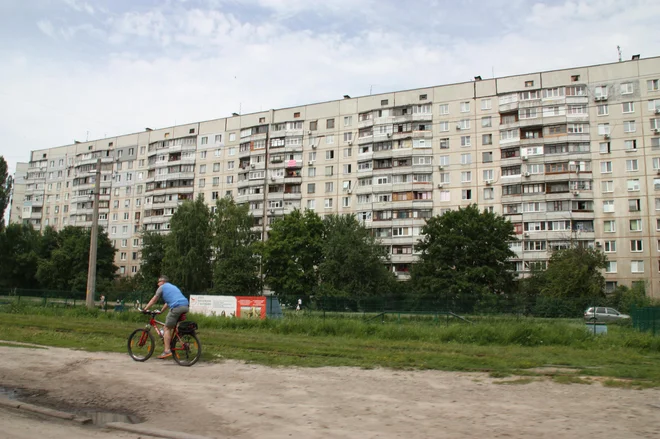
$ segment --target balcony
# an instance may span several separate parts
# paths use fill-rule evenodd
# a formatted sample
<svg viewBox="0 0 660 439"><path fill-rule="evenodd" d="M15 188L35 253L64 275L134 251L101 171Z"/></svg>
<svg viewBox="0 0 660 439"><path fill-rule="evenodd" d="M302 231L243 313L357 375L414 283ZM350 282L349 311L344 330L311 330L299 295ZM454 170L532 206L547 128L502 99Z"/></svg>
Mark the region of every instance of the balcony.
<svg viewBox="0 0 660 439"><path fill-rule="evenodd" d="M540 117L531 118L527 118L521 119L517 122L519 127L521 128L535 126L541 126L546 122L543 118L539 116Z"/></svg>
<svg viewBox="0 0 660 439"><path fill-rule="evenodd" d="M302 198L302 193L298 192L296 193L293 192L289 193L284 193L284 200L301 200Z"/></svg>
<svg viewBox="0 0 660 439"><path fill-rule="evenodd" d="M433 117L432 113L414 113L412 119L414 121L431 121Z"/></svg>
<svg viewBox="0 0 660 439"><path fill-rule="evenodd" d="M407 131L403 132L394 132L392 135L392 139L395 140L399 140L409 138L411 138L413 133L412 131Z"/></svg>
<svg viewBox="0 0 660 439"><path fill-rule="evenodd" d="M388 122L393 124L402 123L412 122L413 120L413 115L411 114L402 114L404 115L392 116L391 118L391 122Z"/></svg>
<svg viewBox="0 0 660 439"><path fill-rule="evenodd" d="M422 138L426 139L434 137L433 136L433 134L431 130L420 130L416 131L413 131L412 136L414 138Z"/></svg>
<svg viewBox="0 0 660 439"><path fill-rule="evenodd" d="M187 180L191 180L195 178L195 172L191 171L192 172L177 172L157 175L154 177L154 181L164 181Z"/></svg>
<svg viewBox="0 0 660 439"><path fill-rule="evenodd" d="M359 137L358 137L357 141L359 145L367 144L369 143L373 143L373 138L374 140L373 133L372 134Z"/></svg>
<svg viewBox="0 0 660 439"><path fill-rule="evenodd" d="M504 113L511 112L519 109L519 103L516 96L516 99L509 102L500 102L499 105L499 113Z"/></svg>
<svg viewBox="0 0 660 439"><path fill-rule="evenodd" d="M358 129L367 128L373 126L374 122L373 119L365 119L367 120L358 121Z"/></svg>
<svg viewBox="0 0 660 439"><path fill-rule="evenodd" d="M286 169L297 169L302 167L303 165L303 161L301 160L287 160L286 159L285 164Z"/></svg>
<svg viewBox="0 0 660 439"><path fill-rule="evenodd" d="M391 254L390 257L390 262L393 263L413 263L415 260L415 256L412 254ZM409 277L409 273L407 273L408 275Z"/></svg>

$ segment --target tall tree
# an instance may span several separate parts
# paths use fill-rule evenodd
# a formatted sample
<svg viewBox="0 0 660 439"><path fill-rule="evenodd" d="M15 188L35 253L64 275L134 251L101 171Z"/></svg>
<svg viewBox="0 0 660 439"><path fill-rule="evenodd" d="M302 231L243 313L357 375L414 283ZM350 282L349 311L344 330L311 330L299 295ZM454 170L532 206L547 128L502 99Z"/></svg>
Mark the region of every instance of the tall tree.
<svg viewBox="0 0 660 439"><path fill-rule="evenodd" d="M205 292L211 284L211 214L201 195L194 201L186 201L177 209L170 222L170 232L165 241L165 254L163 262L163 271L176 284L183 290L189 293Z"/></svg>
<svg viewBox="0 0 660 439"><path fill-rule="evenodd" d="M8 206L11 194L12 188L12 179L8 172L8 165L6 161L3 156L0 156L0 231L2 231L4 227L5 223L4 219L6 210Z"/></svg>
<svg viewBox="0 0 660 439"><path fill-rule="evenodd" d="M481 212L475 204L470 206L430 218L422 229L423 238L416 247L420 254L419 262L413 266L413 282L419 294L427 298L444 300L455 303L463 301L471 302L486 294L508 292L512 290L514 277L510 265L507 260L515 255L509 247L509 243L516 240L513 225L502 216L489 212Z"/></svg>
<svg viewBox="0 0 660 439"><path fill-rule="evenodd" d="M392 292L395 279L394 275L386 268L387 255L384 249L366 228L352 215L332 215L324 219L324 238L322 242L322 254L323 258L319 265L319 274L321 282L320 291L323 295L351 297L361 297L379 295L385 295Z"/></svg>
<svg viewBox="0 0 660 439"><path fill-rule="evenodd" d="M321 218L311 210L306 210L304 214L300 210L296 210L273 223L268 239L263 246L263 269L266 284L285 302L308 297L316 292L318 285L318 276L317 269L322 259L322 240L324 227Z"/></svg>
<svg viewBox="0 0 660 439"><path fill-rule="evenodd" d="M606 266L607 258L601 251L577 246L571 248L559 250L553 253L548 263L547 271L534 273L540 286L540 291L543 296L574 299L583 298L589 299L603 297L605 281L602 271Z"/></svg>
<svg viewBox="0 0 660 439"><path fill-rule="evenodd" d="M153 231L144 231L142 234L141 260L139 273L136 275L137 279L137 286L141 291L146 292L154 291L157 286L158 277L163 273L163 260L165 256L165 251L166 235Z"/></svg>
<svg viewBox="0 0 660 439"><path fill-rule="evenodd" d="M253 218L249 211L249 205L237 205L233 199L223 198L216 201L216 212L213 216L213 232L212 245L214 257L213 270L213 292L217 294L238 295L256 295L260 290L260 280L258 276L259 262L256 252L256 244L257 238L251 228L253 224Z"/></svg>
<svg viewBox="0 0 660 439"><path fill-rule="evenodd" d="M39 284L36 277L39 260L41 237L38 231L34 230L31 225L15 224L9 224L4 230L0 231L0 286L10 288L20 288L33 289L38 288Z"/></svg>
<svg viewBox="0 0 660 439"><path fill-rule="evenodd" d="M56 236L55 243L48 258L40 259L37 273L37 277L42 288L64 291L86 291L87 275L89 262L90 230L72 226L68 226L55 234L49 232L51 237ZM111 287L117 268L114 264L114 256L116 251L104 230L100 228L98 236L97 261L97 278L96 282L98 291L104 291Z"/></svg>

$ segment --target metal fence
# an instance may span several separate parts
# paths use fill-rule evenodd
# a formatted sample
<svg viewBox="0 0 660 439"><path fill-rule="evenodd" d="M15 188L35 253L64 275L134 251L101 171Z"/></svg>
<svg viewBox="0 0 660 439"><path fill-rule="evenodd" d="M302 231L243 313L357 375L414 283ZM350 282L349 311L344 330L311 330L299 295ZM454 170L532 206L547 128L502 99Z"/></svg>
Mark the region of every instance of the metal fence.
<svg viewBox="0 0 660 439"><path fill-rule="evenodd" d="M637 329L644 332L651 332L654 336L660 332L660 307L647 307L643 308L636 308L631 311L631 317L633 321L633 326Z"/></svg>

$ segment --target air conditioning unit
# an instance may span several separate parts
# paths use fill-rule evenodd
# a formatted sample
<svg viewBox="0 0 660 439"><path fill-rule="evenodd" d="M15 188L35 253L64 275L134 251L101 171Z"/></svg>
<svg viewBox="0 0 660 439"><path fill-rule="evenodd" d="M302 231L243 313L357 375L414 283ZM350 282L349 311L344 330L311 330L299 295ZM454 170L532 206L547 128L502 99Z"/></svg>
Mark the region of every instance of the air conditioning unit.
<svg viewBox="0 0 660 439"><path fill-rule="evenodd" d="M523 161L527 161L528 160L528 156L524 155L523 154L522 159Z"/></svg>
<svg viewBox="0 0 660 439"><path fill-rule="evenodd" d="M314 161L308 161L308 165L310 166L314 165Z"/></svg>
<svg viewBox="0 0 660 439"><path fill-rule="evenodd" d="M660 175L660 169L657 169L656 173L657 171L657 175Z"/></svg>
<svg viewBox="0 0 660 439"><path fill-rule="evenodd" d="M307 132L308 135L311 135L312 133L311 129L310 131L309 129Z"/></svg>
<svg viewBox="0 0 660 439"><path fill-rule="evenodd" d="M530 173L529 172L525 172L524 175L526 177L530 177Z"/></svg>
<svg viewBox="0 0 660 439"><path fill-rule="evenodd" d="M599 241L596 241L595 243L596 247L601 247L602 245L603 244Z"/></svg>
<svg viewBox="0 0 660 439"><path fill-rule="evenodd" d="M443 183L439 183L438 185L437 183L437 188L443 188Z"/></svg>
<svg viewBox="0 0 660 439"><path fill-rule="evenodd" d="M573 192L573 195L577 197L578 195L579 197L580 192L576 190L576 191Z"/></svg>
<svg viewBox="0 0 660 439"><path fill-rule="evenodd" d="M352 190L354 189L350 188L347 190L348 195L349 194L352 194Z"/></svg>
<svg viewBox="0 0 660 439"><path fill-rule="evenodd" d="M610 134L605 134L603 135L604 139L608 139L610 138Z"/></svg>
<svg viewBox="0 0 660 439"><path fill-rule="evenodd" d="M658 128L654 128L653 131L655 134L659 134L660 133L660 129Z"/></svg>
<svg viewBox="0 0 660 439"><path fill-rule="evenodd" d="M656 114L660 114L660 108L655 108L654 113Z"/></svg>
<svg viewBox="0 0 660 439"><path fill-rule="evenodd" d="M311 147L312 149L316 149L317 147L317 145L316 144L312 144Z"/></svg>
<svg viewBox="0 0 660 439"><path fill-rule="evenodd" d="M528 232L524 232L523 236L525 237L529 237L529 233Z"/></svg>
<svg viewBox="0 0 660 439"><path fill-rule="evenodd" d="M387 133L387 137L390 138L392 135L392 133Z"/></svg>
<svg viewBox="0 0 660 439"><path fill-rule="evenodd" d="M485 184L489 186L492 185L493 181L491 180L487 180L486 179Z"/></svg>
<svg viewBox="0 0 660 439"><path fill-rule="evenodd" d="M250 168L254 169L255 168L255 164L250 164Z"/></svg>
<svg viewBox="0 0 660 439"><path fill-rule="evenodd" d="M352 143L352 140L350 140L346 143L349 145L352 145L353 141Z"/></svg>
<svg viewBox="0 0 660 439"><path fill-rule="evenodd" d="M461 126L460 124L456 124L456 130L460 130L459 131L461 130Z"/></svg>
<svg viewBox="0 0 660 439"><path fill-rule="evenodd" d="M272 176L270 177L271 181L275 181L276 179L276 177L274 176Z"/></svg>
<svg viewBox="0 0 660 439"><path fill-rule="evenodd" d="M444 166L443 165L439 165L438 168L440 170L444 170Z"/></svg>

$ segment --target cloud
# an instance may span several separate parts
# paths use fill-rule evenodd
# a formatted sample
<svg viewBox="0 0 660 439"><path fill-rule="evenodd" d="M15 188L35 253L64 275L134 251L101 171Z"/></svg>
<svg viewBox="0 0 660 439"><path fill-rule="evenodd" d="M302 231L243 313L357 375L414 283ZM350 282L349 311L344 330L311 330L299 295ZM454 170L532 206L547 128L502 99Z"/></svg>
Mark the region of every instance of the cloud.
<svg viewBox="0 0 660 439"><path fill-rule="evenodd" d="M55 29L53 24L48 20L40 20L37 22L37 26L41 32L49 37L54 38L55 36Z"/></svg>
<svg viewBox="0 0 660 439"><path fill-rule="evenodd" d="M91 15L94 15L95 11L93 7L88 3L83 1L77 0L63 0L66 5L75 10L79 12L84 12Z"/></svg>

